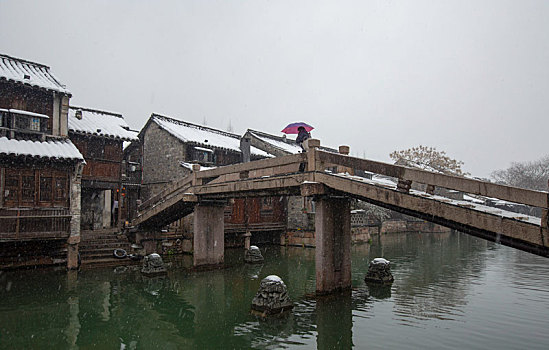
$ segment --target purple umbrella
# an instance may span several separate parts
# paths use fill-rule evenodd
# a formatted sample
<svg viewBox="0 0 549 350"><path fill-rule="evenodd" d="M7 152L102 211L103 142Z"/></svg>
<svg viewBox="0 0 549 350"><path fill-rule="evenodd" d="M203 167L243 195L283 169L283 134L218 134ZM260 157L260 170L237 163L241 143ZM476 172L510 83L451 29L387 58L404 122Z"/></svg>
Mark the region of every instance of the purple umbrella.
<svg viewBox="0 0 549 350"><path fill-rule="evenodd" d="M297 134L299 133L298 128L300 127L304 127L307 132L309 132L315 128L303 122L295 122L297 123L292 123L286 126L282 131L283 133L290 134Z"/></svg>

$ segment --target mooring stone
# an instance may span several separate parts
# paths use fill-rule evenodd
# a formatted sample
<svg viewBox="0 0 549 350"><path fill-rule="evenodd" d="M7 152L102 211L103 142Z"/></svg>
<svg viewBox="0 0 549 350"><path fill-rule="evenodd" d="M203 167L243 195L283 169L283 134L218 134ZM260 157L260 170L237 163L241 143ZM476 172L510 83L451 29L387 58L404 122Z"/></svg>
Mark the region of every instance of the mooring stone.
<svg viewBox="0 0 549 350"><path fill-rule="evenodd" d="M287 288L281 278L275 275L269 275L261 281L259 289L252 301L252 310L258 311L266 315L270 315L282 313L293 308L293 304L291 301L287 292Z"/></svg>
<svg viewBox="0 0 549 350"><path fill-rule="evenodd" d="M156 253L153 253L146 256L143 261L141 272L146 275L156 275L168 273L166 267L160 255Z"/></svg>
<svg viewBox="0 0 549 350"><path fill-rule="evenodd" d="M394 278L390 270L390 261L383 258L376 258L370 262L368 271L366 275L365 280L367 282L379 283L384 284L389 284L393 282Z"/></svg>
<svg viewBox="0 0 549 350"><path fill-rule="evenodd" d="M264 261L264 259L261 253L259 248L256 246L250 246L250 248L246 250L244 260L247 263L260 263Z"/></svg>

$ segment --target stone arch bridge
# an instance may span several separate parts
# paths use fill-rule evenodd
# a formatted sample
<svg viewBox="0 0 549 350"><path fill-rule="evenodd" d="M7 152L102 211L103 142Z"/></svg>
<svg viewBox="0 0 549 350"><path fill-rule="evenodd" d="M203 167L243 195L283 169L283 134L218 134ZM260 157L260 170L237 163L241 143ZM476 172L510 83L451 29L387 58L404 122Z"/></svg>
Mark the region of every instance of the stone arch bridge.
<svg viewBox="0 0 549 350"><path fill-rule="evenodd" d="M548 193L512 187L348 156L348 147L340 146L340 155L320 150L318 140L309 139L310 150L306 153L284 156L200 171L200 165L195 165L192 174L167 186L162 192L141 204L137 218L131 224L143 228L158 228L194 212L194 266L222 263L224 254L224 206L228 198L247 196L282 195L298 195L315 198L316 206L315 224L316 262L316 288L318 293L326 293L351 287L350 249L351 241L350 198L354 198L465 232L477 236L540 255L549 257L548 208ZM498 199L541 209L541 219L461 200L453 200L436 194L442 189ZM353 176L355 172L371 176ZM300 166L305 165L305 171L300 171Z"/></svg>

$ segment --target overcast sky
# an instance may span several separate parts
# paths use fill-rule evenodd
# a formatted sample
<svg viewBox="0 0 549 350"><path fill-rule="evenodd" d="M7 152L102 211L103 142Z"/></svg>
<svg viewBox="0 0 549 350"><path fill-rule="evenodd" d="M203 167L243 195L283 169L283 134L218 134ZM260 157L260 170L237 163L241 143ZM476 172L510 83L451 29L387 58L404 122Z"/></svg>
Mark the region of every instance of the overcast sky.
<svg viewBox="0 0 549 350"><path fill-rule="evenodd" d="M549 0L494 0L274 1L251 0L247 1L171 1L48 1L0 0L0 52L49 65L54 75L72 91L71 104L122 113L132 128L139 130L153 112L226 130L230 123L237 134L251 128L279 135L282 128L290 122L305 121L317 128L311 133L326 146L351 145L351 154L388 162L390 152L419 145L433 146L464 162L466 170L477 176L487 176L494 170L508 167L511 162L535 160L549 153Z"/></svg>

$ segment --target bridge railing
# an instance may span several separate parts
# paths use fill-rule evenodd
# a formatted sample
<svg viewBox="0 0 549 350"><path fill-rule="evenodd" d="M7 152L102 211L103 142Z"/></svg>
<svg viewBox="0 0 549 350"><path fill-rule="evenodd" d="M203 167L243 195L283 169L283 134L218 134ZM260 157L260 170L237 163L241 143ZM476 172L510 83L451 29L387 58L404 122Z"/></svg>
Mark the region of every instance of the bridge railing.
<svg viewBox="0 0 549 350"><path fill-rule="evenodd" d="M241 179L267 177L291 173L299 171L299 167L301 163L306 163L306 158L305 154L293 154L293 155L264 159L251 162L235 164L197 172L194 173L195 179L193 185L202 185L207 183L211 183L227 181L235 181Z"/></svg>
<svg viewBox="0 0 549 350"><path fill-rule="evenodd" d="M142 213L162 202L180 193L185 189L190 187L209 183L210 184L227 181L236 181L240 179L257 178L273 176L286 174L298 171L301 163L306 163L306 159L305 154L296 154L286 156L271 158L245 163L218 167L213 169L204 170L200 170L200 166L194 165L193 172L184 178L171 183L159 193L143 202L138 208L138 212Z"/></svg>
<svg viewBox="0 0 549 350"><path fill-rule="evenodd" d="M193 172L191 174L182 179L172 182L165 187L162 191L148 199L138 206L138 212L143 212L151 208L160 201L165 200L170 197L178 193L185 188L189 188L192 183L193 179Z"/></svg>
<svg viewBox="0 0 549 350"><path fill-rule="evenodd" d="M315 149L314 154L309 157L309 163L312 163L311 158L322 169L314 169L321 172L325 167L336 166L362 170L390 177L396 178L401 182L406 182L406 186L402 186L402 188L409 187L412 182L454 190L460 191L466 193L496 198L508 201L547 209L549 202L548 192L538 191L519 188L487 182L479 180L433 172L370 160L358 158L350 156L326 152L321 150Z"/></svg>

